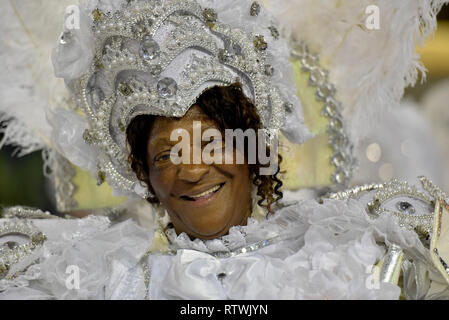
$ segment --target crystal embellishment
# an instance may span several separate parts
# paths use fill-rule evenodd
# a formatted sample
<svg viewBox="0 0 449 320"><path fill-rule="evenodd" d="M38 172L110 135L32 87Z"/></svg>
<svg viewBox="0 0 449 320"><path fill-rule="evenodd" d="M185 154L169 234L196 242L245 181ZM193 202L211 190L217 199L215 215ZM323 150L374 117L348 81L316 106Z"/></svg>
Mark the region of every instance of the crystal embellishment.
<svg viewBox="0 0 449 320"><path fill-rule="evenodd" d="M103 16L102 10L101 12L98 8L92 11L92 16L94 20L95 21L97 22L101 20Z"/></svg>
<svg viewBox="0 0 449 320"><path fill-rule="evenodd" d="M265 51L268 47L268 45L266 41L265 40L264 36L260 35L256 35L254 39L254 44L255 48L259 50L260 51Z"/></svg>
<svg viewBox="0 0 449 320"><path fill-rule="evenodd" d="M266 64L268 65L265 65L264 69L264 73L268 76L273 76L274 72L274 67L272 65Z"/></svg>
<svg viewBox="0 0 449 320"><path fill-rule="evenodd" d="M86 129L83 134L83 138L84 140L87 144L92 145L94 141L94 139L91 133L88 129Z"/></svg>
<svg viewBox="0 0 449 320"><path fill-rule="evenodd" d="M272 37L276 40L278 40L280 37L280 33L276 27L272 26L271 25L268 29L270 30Z"/></svg>
<svg viewBox="0 0 449 320"><path fill-rule="evenodd" d="M250 15L255 17L259 15L261 10L260 4L256 1L254 1L251 6L250 9Z"/></svg>
<svg viewBox="0 0 449 320"><path fill-rule="evenodd" d="M147 61L156 59L159 56L160 52L160 48L157 42L153 40L150 36L145 36L143 39L141 44L139 53L142 58Z"/></svg>
<svg viewBox="0 0 449 320"><path fill-rule="evenodd" d="M165 99L171 98L175 96L177 92L178 88L177 84L175 80L171 78L163 78L158 82L157 89L160 96L161 97Z"/></svg>
<svg viewBox="0 0 449 320"><path fill-rule="evenodd" d="M120 93L124 96L129 96L134 93L133 92L133 91L129 85L128 83L122 82L121 84L120 82L118 89Z"/></svg>
<svg viewBox="0 0 449 320"><path fill-rule="evenodd" d="M402 212L408 215L411 215L415 213L416 211L412 204L408 203L410 202L403 201L401 201L397 203L397 208Z"/></svg>
<svg viewBox="0 0 449 320"><path fill-rule="evenodd" d="M134 32L137 35L142 35L145 31L146 33L146 27L144 23L142 22L140 22L136 24L132 27L133 34Z"/></svg>
<svg viewBox="0 0 449 320"><path fill-rule="evenodd" d="M162 67L159 65L151 65L149 68L149 72L154 76L158 76L162 71Z"/></svg>
<svg viewBox="0 0 449 320"><path fill-rule="evenodd" d="M218 57L220 62L223 63L229 62L236 56L242 56L242 50L241 46L237 44L230 41L225 41L225 49L220 49L219 52Z"/></svg>
<svg viewBox="0 0 449 320"><path fill-rule="evenodd" d="M210 8L205 8L203 12L203 17L207 23L213 23L217 22L217 15L216 11Z"/></svg>
<svg viewBox="0 0 449 320"><path fill-rule="evenodd" d="M224 42L225 44L225 49L230 55L235 56L235 55L240 56L242 55L242 49L240 45L229 40L225 40Z"/></svg>

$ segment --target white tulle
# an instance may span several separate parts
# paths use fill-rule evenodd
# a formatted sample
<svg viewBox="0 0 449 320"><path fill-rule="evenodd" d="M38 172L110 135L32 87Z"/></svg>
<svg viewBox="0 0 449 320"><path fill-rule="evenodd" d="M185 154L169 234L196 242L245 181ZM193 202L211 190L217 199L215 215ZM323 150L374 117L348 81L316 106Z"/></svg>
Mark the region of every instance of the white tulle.
<svg viewBox="0 0 449 320"><path fill-rule="evenodd" d="M13 299L20 295L22 299L113 299L119 293L123 292L122 296L130 295L134 298L143 297L145 288L142 276L130 280L126 277L132 269L136 267L145 250L151 246L153 233L143 229L130 220L124 222L111 227L108 218L91 217L81 220L55 221L35 221L35 225L47 235L48 239L40 252L40 263L33 266L23 275L13 280L0 280L0 297L4 299ZM67 271L69 266L75 266L79 269L80 289L71 290L67 286L69 275ZM126 279L130 283L123 288L123 283Z"/></svg>
<svg viewBox="0 0 449 320"><path fill-rule="evenodd" d="M384 247L377 244L376 240L392 241L403 244L407 247L421 246L416 234L400 229L394 230L401 235L390 239L391 225L395 225L394 218L386 217L382 220L374 221L367 217L362 206L357 202L329 201L322 205L310 200L299 205L284 209L265 222L251 224L246 227L237 227L226 237L208 241L190 240L184 235L179 236L174 243L177 248L184 247L170 262L167 258L152 257L154 285L149 285L152 289L151 296L161 299L398 299L401 289L393 284L382 283L378 290L373 290L367 285L372 267L385 253ZM268 236L280 236L284 239L275 244L255 252L227 259L218 259L206 253L221 242L222 247L228 248L228 239L240 239L240 244L247 244ZM221 285L216 275L221 273L227 274ZM280 221L290 221L287 226Z"/></svg>
<svg viewBox="0 0 449 320"><path fill-rule="evenodd" d="M374 221L366 215L363 204L355 200L347 201L328 200L323 205L311 200L282 209L265 221L259 222L253 220L246 226L234 227L227 236L212 241L191 240L184 235L169 237L173 241L169 247L176 251L175 255L156 253L149 256L148 265L152 267L149 298L156 299L398 299L402 289L393 284L381 283L379 288L374 289L368 285L373 267L386 253L383 243L400 245L413 260L428 264L429 260L428 253L415 232L399 227L394 217L386 215ZM12 281L0 280L0 297L7 299L21 295L25 298L48 299L143 299L145 295L144 280L139 260L152 244L153 231L143 229L130 220L110 226L107 218L90 217L82 220L54 221L36 221L36 226L49 236L40 256L40 263L35 265L25 274ZM215 258L213 253L219 251L232 251L237 247L276 237L277 241L273 244L258 250L228 258ZM80 290L68 290L66 284L68 276L66 269L73 264L80 268ZM227 275L220 280L217 275L223 273ZM417 290L426 291L425 285Z"/></svg>

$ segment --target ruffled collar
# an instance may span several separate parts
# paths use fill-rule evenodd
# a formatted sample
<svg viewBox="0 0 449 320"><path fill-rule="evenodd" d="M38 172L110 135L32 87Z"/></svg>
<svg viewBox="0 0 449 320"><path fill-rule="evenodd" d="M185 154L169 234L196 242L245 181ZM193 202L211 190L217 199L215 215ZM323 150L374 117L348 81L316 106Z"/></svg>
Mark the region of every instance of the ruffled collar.
<svg viewBox="0 0 449 320"><path fill-rule="evenodd" d="M233 253L240 249L247 247L255 248L254 245L266 242L268 240L280 239L284 239L291 233L287 232L294 229L297 225L302 223L302 219L293 208L295 206L288 206L279 210L273 215L260 220L253 218L249 218L246 226L235 226L230 229L228 234L219 238L209 240L197 239L191 240L189 236L185 233L177 235L173 228L168 228L165 233L170 244L170 250L175 251L185 249L198 251L211 254L218 253Z"/></svg>

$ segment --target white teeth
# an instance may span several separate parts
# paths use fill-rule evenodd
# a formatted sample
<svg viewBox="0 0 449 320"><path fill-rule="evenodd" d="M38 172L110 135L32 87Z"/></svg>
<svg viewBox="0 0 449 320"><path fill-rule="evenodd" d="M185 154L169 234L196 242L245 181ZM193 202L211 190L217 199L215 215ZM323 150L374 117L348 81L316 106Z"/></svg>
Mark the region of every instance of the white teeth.
<svg viewBox="0 0 449 320"><path fill-rule="evenodd" d="M193 198L194 198L194 199L202 197L217 191L219 188L220 190L221 185L218 185L198 195L192 196L190 197Z"/></svg>

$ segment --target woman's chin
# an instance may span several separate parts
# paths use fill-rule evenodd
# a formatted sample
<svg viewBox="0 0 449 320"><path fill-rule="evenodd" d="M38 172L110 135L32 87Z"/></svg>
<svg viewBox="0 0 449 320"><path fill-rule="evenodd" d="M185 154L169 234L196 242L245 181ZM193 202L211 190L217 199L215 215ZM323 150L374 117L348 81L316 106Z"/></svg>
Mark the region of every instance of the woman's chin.
<svg viewBox="0 0 449 320"><path fill-rule="evenodd" d="M233 225L230 221L224 221L220 223L214 220L214 224L205 225L194 227L193 227L191 232L188 232L189 236L206 240L211 240L225 235L228 234L229 230ZM216 227L213 226L218 226Z"/></svg>

